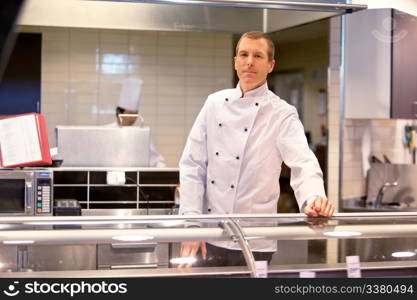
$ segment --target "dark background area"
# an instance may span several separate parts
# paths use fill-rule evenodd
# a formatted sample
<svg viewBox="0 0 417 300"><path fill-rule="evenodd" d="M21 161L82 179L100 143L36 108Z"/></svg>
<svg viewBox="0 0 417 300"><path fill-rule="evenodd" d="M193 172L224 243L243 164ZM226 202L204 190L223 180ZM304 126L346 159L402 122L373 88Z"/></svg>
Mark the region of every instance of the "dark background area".
<svg viewBox="0 0 417 300"><path fill-rule="evenodd" d="M5 68L0 86L0 115L10 115L27 113L32 112L40 112L41 88L41 49L42 35L34 33L19 33L16 38L15 44Z"/></svg>

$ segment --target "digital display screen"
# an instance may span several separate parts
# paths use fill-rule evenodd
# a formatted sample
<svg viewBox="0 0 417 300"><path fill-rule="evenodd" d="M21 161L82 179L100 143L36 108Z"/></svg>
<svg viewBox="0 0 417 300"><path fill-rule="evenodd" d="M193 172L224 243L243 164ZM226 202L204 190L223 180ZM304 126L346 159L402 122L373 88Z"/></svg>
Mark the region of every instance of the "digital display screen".
<svg viewBox="0 0 417 300"><path fill-rule="evenodd" d="M0 179L0 213L4 214L5 213L21 213L25 211L25 179Z"/></svg>

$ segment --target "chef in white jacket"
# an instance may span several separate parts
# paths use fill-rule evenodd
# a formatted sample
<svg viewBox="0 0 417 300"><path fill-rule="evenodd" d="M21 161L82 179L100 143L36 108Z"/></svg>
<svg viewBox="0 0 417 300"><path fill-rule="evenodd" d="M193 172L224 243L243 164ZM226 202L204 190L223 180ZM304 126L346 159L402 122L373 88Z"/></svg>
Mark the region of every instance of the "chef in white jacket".
<svg viewBox="0 0 417 300"><path fill-rule="evenodd" d="M335 206L326 198L321 171L317 159L309 148L302 125L298 117L296 109L269 90L266 81L267 76L274 68L274 45L268 36L260 32L248 32L242 36L236 48L235 67L239 81L237 88L222 90L209 95L192 128L180 161L180 176L181 194L179 214L185 215L206 214L261 213L276 213L278 199L280 194L279 179L282 161L291 168L291 182L300 210L310 216L332 216ZM181 249L181 257L196 257L198 250L205 260L214 259L214 265L239 265L245 263L238 244L231 241L219 241L207 243L203 241L182 242ZM261 241L249 241L256 260L270 260L276 249L276 241L265 240Z"/></svg>
<svg viewBox="0 0 417 300"><path fill-rule="evenodd" d="M137 117L119 117L120 114L138 114L139 112L141 93L143 82L140 78L133 76L128 76L123 83L122 88L119 99L118 106L116 109L116 115L117 121L105 126L115 127L120 126L133 126L137 121ZM166 167L165 159L156 149L151 139L150 143L149 156L149 166L154 167Z"/></svg>

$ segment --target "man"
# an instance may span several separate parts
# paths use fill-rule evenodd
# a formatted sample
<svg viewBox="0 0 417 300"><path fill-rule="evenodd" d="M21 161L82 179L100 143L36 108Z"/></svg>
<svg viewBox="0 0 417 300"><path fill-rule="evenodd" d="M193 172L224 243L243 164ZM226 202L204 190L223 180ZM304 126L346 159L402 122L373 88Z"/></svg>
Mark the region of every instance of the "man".
<svg viewBox="0 0 417 300"><path fill-rule="evenodd" d="M122 126L134 126L137 120L137 116L119 116L122 114L139 114L139 110L141 94L141 90L143 82L140 78L133 76L129 76L123 83L118 105L116 109L116 117L117 121L107 125L107 126L111 127ZM150 142L149 155L149 166L154 167L165 167L166 165L164 157L159 153L151 140Z"/></svg>
<svg viewBox="0 0 417 300"><path fill-rule="evenodd" d="M179 213L185 215L208 213L215 214L248 213L276 213L279 194L279 178L282 161L291 168L291 184L301 211L310 216L331 216L335 210L333 204L326 198L321 171L316 158L308 146L302 125L294 108L267 89L266 77L274 68L274 45L268 36L260 32L247 32L242 36L237 45L234 61L239 82L236 88L224 90L209 95L190 132L180 163L181 200ZM223 260L215 260L215 264L228 265L245 264L237 244L232 242L212 242L197 241L181 243L181 257L195 256L200 248L203 259L220 256ZM270 260L276 248L276 241L251 241L250 244L256 260ZM228 262L241 255L240 262Z"/></svg>

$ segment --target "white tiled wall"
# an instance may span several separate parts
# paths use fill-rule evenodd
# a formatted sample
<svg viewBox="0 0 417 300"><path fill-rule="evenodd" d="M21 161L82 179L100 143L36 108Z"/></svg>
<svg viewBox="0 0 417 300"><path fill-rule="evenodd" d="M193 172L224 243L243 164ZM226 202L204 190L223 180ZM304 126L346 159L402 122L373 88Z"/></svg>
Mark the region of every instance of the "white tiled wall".
<svg viewBox="0 0 417 300"><path fill-rule="evenodd" d="M152 138L157 148L164 156L169 167L177 167L189 130L207 95L217 90L232 87L233 81L233 46L232 35L225 34L178 32L105 30L42 27L22 27L21 32L41 32L43 37L42 50L42 112L46 117L51 145L55 144L54 131L55 125L99 125L114 122L114 117L122 82L128 74L139 74L144 81L140 110L145 120L146 124L150 126Z"/></svg>
<svg viewBox="0 0 417 300"><path fill-rule="evenodd" d="M361 138L364 132L365 120L353 120L345 119L344 123L343 158L343 171L342 176L343 180L342 189L342 199L360 197L365 195L365 178L363 175L361 146Z"/></svg>

